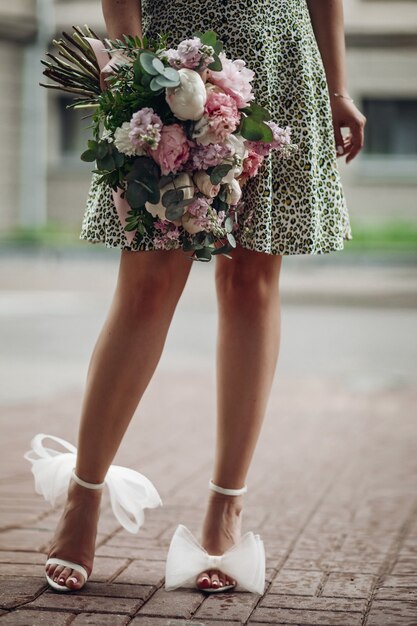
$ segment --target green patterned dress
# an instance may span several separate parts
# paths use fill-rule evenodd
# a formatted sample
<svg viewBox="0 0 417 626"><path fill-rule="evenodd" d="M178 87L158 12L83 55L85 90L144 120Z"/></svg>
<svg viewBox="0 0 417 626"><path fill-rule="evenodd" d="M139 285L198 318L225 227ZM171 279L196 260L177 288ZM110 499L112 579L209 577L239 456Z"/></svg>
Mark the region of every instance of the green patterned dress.
<svg viewBox="0 0 417 626"><path fill-rule="evenodd" d="M243 190L243 208L240 212L236 240L245 248L270 254L319 254L343 249L345 240L353 237L336 161L336 152L328 90L324 69L313 31L306 0L211 0L207 3L196 0L142 0L143 34L154 37L159 33L169 33L168 45L175 45L183 39L192 37L194 31L214 30L223 41L226 54L231 58L243 58L256 75L252 83L257 102L270 110L273 119L280 127L291 126L292 142L298 145L298 151L283 161L273 151L265 158L256 176L248 181ZM155 249L151 238L137 235L130 246L127 241L113 203L110 190L97 183L97 176L93 173L80 238L93 242L104 242L106 246L135 250Z"/></svg>

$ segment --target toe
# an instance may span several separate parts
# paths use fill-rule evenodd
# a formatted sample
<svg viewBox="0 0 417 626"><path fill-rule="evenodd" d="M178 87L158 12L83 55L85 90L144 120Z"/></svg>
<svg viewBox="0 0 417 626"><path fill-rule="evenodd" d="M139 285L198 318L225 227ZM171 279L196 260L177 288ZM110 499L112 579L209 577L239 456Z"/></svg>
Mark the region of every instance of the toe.
<svg viewBox="0 0 417 626"><path fill-rule="evenodd" d="M58 584L63 585L65 584L68 577L72 572L73 571L72 568L66 567L65 567L62 572L58 575L58 581L57 579Z"/></svg>
<svg viewBox="0 0 417 626"><path fill-rule="evenodd" d="M211 587L214 589L216 589L220 587L220 580L217 572L212 572L211 575Z"/></svg>
<svg viewBox="0 0 417 626"><path fill-rule="evenodd" d="M198 577L196 582L197 586L198 587L202 589L206 589L210 587L211 586L211 582L209 574L206 572L202 572Z"/></svg>
<svg viewBox="0 0 417 626"><path fill-rule="evenodd" d="M66 579L66 585L71 589L79 589L83 586L84 582L84 578L82 574L81 573L74 570L71 570L72 572L70 576Z"/></svg>
<svg viewBox="0 0 417 626"><path fill-rule="evenodd" d="M64 566L60 565L58 565L55 569L52 577L54 581L57 581L63 570L65 569Z"/></svg>

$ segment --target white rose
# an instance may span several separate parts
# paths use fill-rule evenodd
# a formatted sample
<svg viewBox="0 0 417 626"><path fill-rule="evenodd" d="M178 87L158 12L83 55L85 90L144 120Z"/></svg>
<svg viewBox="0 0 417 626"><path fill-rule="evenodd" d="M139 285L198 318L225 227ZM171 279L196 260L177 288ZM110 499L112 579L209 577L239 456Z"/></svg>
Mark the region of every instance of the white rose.
<svg viewBox="0 0 417 626"><path fill-rule="evenodd" d="M205 102L207 98L205 85L199 73L193 70L186 68L182 68L178 70L180 77L180 85L173 88L167 88L165 91L165 98L170 108L176 117L181 120L198 120L203 115Z"/></svg>
<svg viewBox="0 0 417 626"><path fill-rule="evenodd" d="M199 170L193 174L193 178L194 182L197 187L205 196L210 198L215 197L219 193L220 189L220 185L215 185L211 182L210 177L204 170Z"/></svg>
<svg viewBox="0 0 417 626"><path fill-rule="evenodd" d="M240 184L234 177L229 184L228 182L226 200L228 204L233 205L237 204L240 199L242 194L242 190Z"/></svg>
<svg viewBox="0 0 417 626"><path fill-rule="evenodd" d="M193 181L190 175L186 173L181 173L171 182L167 184L160 189L160 201L155 204L148 202L145 203L145 207L154 217L158 217L163 220L166 219L166 208L162 203L162 197L165 192L171 189L186 186L182 190L184 194L184 199L191 199L194 195L194 188Z"/></svg>

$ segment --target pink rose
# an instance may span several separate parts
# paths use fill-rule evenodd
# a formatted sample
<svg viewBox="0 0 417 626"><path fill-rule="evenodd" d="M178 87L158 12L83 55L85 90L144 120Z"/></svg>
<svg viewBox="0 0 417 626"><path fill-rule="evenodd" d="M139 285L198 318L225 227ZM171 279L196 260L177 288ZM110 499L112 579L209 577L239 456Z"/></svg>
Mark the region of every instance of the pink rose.
<svg viewBox="0 0 417 626"><path fill-rule="evenodd" d="M250 178L251 177L255 176L258 172L259 167L263 160L263 156L258 154L255 150L249 149L248 156L244 159L243 164L243 174L247 174Z"/></svg>
<svg viewBox="0 0 417 626"><path fill-rule="evenodd" d="M149 151L149 155L157 162L161 169L163 175L170 173L176 173L187 160L189 156L190 146L193 145L187 138L183 129L179 124L172 124L170 125L164 125L161 130L161 137L157 147Z"/></svg>

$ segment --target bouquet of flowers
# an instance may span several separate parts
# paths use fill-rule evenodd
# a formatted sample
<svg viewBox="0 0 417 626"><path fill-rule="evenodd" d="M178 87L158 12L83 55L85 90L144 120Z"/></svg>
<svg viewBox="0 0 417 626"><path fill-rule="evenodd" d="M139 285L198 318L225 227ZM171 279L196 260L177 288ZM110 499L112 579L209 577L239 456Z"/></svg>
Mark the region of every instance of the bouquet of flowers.
<svg viewBox="0 0 417 626"><path fill-rule="evenodd" d="M41 61L46 67L44 74L58 84L40 84L46 87L64 90L77 96L69 106L76 108L93 107L92 120L93 138L88 141L88 148L81 156L81 160L95 162L99 181L112 189L114 201L128 241L148 235L156 249L181 248L190 252L193 260L209 261L212 255L229 253L237 244L233 233L237 227L237 215L242 202L242 189L248 178L256 176L263 159L274 149L284 158L292 149L289 128L282 129L272 120L268 111L255 102L251 84L254 74L241 59L228 59L214 31L198 32L175 47L166 47L167 35L161 35L155 40L124 35L122 39L101 39L85 25L83 29L74 26L74 33L54 42L59 52L58 56L48 53L52 61ZM107 78L108 89L100 89L100 69L112 59L114 73Z"/></svg>

